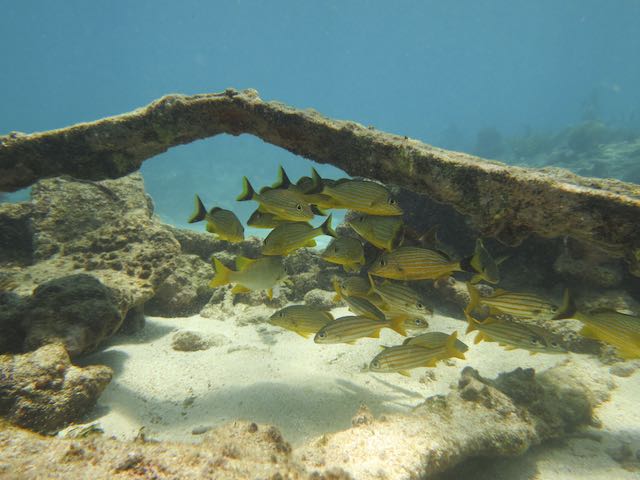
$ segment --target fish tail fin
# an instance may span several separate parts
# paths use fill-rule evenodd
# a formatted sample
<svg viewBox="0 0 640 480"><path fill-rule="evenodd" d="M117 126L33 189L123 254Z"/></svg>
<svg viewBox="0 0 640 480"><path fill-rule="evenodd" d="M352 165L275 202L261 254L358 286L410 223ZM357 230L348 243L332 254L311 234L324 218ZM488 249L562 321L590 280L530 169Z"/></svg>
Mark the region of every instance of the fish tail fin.
<svg viewBox="0 0 640 480"><path fill-rule="evenodd" d="M466 282L466 286L470 297L469 303L465 309L465 313L469 313L473 311L477 307L481 305L480 295L478 289L470 282Z"/></svg>
<svg viewBox="0 0 640 480"><path fill-rule="evenodd" d="M312 167L312 174L311 178L312 180L312 184L310 188L306 193L309 194L314 194L322 192L324 185L323 180L316 170L316 169Z"/></svg>
<svg viewBox="0 0 640 480"><path fill-rule="evenodd" d="M225 266L221 261L216 258L213 259L215 271L216 272L214 278L210 281L209 286L213 288L225 285L230 283L230 274L232 270Z"/></svg>
<svg viewBox="0 0 640 480"><path fill-rule="evenodd" d="M206 217L206 210L203 203L198 195L196 193L195 198L195 210L189 218L187 223L195 223L204 220Z"/></svg>
<svg viewBox="0 0 640 480"><path fill-rule="evenodd" d="M398 318L391 319L390 322L390 328L395 331L401 335L406 337L407 333L404 325L406 317L396 317Z"/></svg>
<svg viewBox="0 0 640 480"><path fill-rule="evenodd" d="M337 234L331 225L332 218L332 214L330 214L322 224L320 228L323 234L336 238L337 238Z"/></svg>
<svg viewBox="0 0 640 480"><path fill-rule="evenodd" d="M323 216L327 216L327 214L324 210L320 209L317 205L313 204L311 204L310 207L311 210L314 215Z"/></svg>
<svg viewBox="0 0 640 480"><path fill-rule="evenodd" d="M369 273L367 273L368 278L370 283L370 288L368 292L367 291L367 295L370 295L376 292L375 291L376 284L374 280L372 275Z"/></svg>
<svg viewBox="0 0 640 480"><path fill-rule="evenodd" d="M332 285L336 293L336 294L333 299L334 303L335 302L341 301L343 297L342 290L339 279L335 276L332 280Z"/></svg>
<svg viewBox="0 0 640 480"><path fill-rule="evenodd" d="M241 194L237 197L236 201L245 201L254 199L255 195L256 195L255 191L246 176L243 179L243 190Z"/></svg>
<svg viewBox="0 0 640 480"><path fill-rule="evenodd" d="M565 288L563 295L563 301L561 306L557 314L552 318L555 320L561 319L572 318L577 312L577 308L573 298L571 296L568 288Z"/></svg>
<svg viewBox="0 0 640 480"><path fill-rule="evenodd" d="M476 322L474 318L466 311L464 313L468 323L467 329L465 333L467 334L475 330L477 330Z"/></svg>
<svg viewBox="0 0 640 480"><path fill-rule="evenodd" d="M273 189L288 189L292 184L282 165L279 165L278 170L278 178L276 182L272 186Z"/></svg>
<svg viewBox="0 0 640 480"><path fill-rule="evenodd" d="M450 357L454 357L462 359L466 359L464 353L456 347L457 337L457 331L455 331L447 337L446 345L446 349L447 353Z"/></svg>

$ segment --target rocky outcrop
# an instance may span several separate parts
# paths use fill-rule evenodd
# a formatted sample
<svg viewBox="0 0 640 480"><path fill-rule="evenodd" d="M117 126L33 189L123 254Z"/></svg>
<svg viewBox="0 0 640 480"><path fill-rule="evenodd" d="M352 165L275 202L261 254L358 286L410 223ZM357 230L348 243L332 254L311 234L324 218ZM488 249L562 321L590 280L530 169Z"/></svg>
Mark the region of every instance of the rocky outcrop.
<svg viewBox="0 0 640 480"><path fill-rule="evenodd" d="M482 235L496 238L505 244L517 245L533 233L546 237L570 236L602 249L611 256L625 259L633 273L640 274L640 186L616 181L584 178L559 169L532 170L479 159L470 155L436 148L406 137L384 133L352 122L331 120L312 110L297 110L279 103L262 101L255 90L239 91L229 89L223 93L188 96L169 95L131 113L53 131L28 135L16 133L0 137L0 190L14 190L28 185L44 177L65 174L93 180L123 176L138 169L143 161L174 146L223 133L237 135L248 133L300 155L322 163L330 163L353 175L360 175L399 185L453 207L468 217Z"/></svg>
<svg viewBox="0 0 640 480"><path fill-rule="evenodd" d="M114 474L160 478L223 478L227 479L270 478L348 480L427 478L436 473L446 471L467 459L478 457L494 458L519 455L533 445L560 437L578 427L593 422L593 408L607 399L612 385L609 377L600 373L577 368L573 365L564 365L538 375L531 370L518 369L492 380L483 378L471 367L464 370L458 383L448 395L430 397L411 414L391 414L377 419L364 405L356 412L350 429L326 434L294 449L275 427L240 421L209 430L198 445L163 442L122 442L98 436L70 439L47 439L14 429L0 430L0 468L13 472L29 471L52 477L63 474L68 477L90 476L97 479L112 478Z"/></svg>
<svg viewBox="0 0 640 480"><path fill-rule="evenodd" d="M55 433L70 423L78 420L93 407L99 396L111 379L112 373L110 368L103 366L91 366L83 368L72 365L64 347L59 344L49 344L33 352L21 355L0 355L0 414L13 423L47 434Z"/></svg>

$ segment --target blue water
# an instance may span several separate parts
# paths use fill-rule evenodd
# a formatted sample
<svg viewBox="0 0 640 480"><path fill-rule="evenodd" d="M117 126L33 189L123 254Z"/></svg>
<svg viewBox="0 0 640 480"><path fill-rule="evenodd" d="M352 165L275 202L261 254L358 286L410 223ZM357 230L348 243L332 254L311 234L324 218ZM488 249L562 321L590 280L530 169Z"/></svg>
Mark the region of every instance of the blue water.
<svg viewBox="0 0 640 480"><path fill-rule="evenodd" d="M328 116L352 120L445 147L474 152L479 130L491 127L506 137L533 131L554 131L577 124L590 115L614 127L640 129L640 2L634 0L454 1L405 1L391 2L358 0L302 1L160 1L152 0L93 2L70 0L64 2L0 1L0 37L3 47L3 67L0 72L0 132L45 130L128 111L168 93L218 92L228 87L257 89L263 99L276 99L300 108L312 107ZM272 182L280 162L295 176L308 173L308 162L255 139L220 137L175 149L144 164L143 172L160 216L174 223L183 224L191 209L193 193L200 192L206 204L233 207L245 220L254 204L238 204L232 200L239 192L243 173L259 185ZM335 177L341 174L327 166L321 173Z"/></svg>

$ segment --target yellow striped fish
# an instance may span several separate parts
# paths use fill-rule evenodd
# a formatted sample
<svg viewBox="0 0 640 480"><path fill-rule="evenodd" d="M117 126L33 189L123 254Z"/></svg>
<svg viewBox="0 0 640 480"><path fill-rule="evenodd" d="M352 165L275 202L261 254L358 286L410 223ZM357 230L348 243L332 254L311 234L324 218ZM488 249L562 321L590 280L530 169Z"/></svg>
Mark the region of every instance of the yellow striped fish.
<svg viewBox="0 0 640 480"><path fill-rule="evenodd" d="M364 250L359 240L351 237L339 237L331 241L321 256L322 259L335 264L342 265L345 271L359 271L365 262Z"/></svg>
<svg viewBox="0 0 640 480"><path fill-rule="evenodd" d="M433 310L428 307L426 296L405 285L386 281L381 284L377 285L370 275L371 291L379 296L382 301L382 305L378 305L385 314L390 318L401 318L405 319L414 318L423 318L433 316Z"/></svg>
<svg viewBox="0 0 640 480"><path fill-rule="evenodd" d="M344 208L364 213L376 215L383 215L392 216L404 214L397 201L384 186L372 181L345 179L340 180L331 185L323 181L316 171L312 168L312 178L315 185L322 185L322 191L309 193L321 193L330 197L336 201L337 205L335 208Z"/></svg>
<svg viewBox="0 0 640 480"><path fill-rule="evenodd" d="M293 305L284 308L274 313L269 319L269 323L286 329L292 331L305 338L315 334L325 325L329 322L333 320L333 316L327 311L305 305Z"/></svg>
<svg viewBox="0 0 640 480"><path fill-rule="evenodd" d="M464 352L469 348L457 339L457 332L453 332L451 335L447 335L445 341L439 345L432 348L427 348L418 344L406 343L402 345L387 347L374 358L370 363L369 370L377 373L396 372L406 376L410 376L408 370L423 367L434 367L438 361L453 357L465 359Z"/></svg>
<svg viewBox="0 0 640 480"><path fill-rule="evenodd" d="M478 343L484 340L491 342L495 342L509 350L518 348L528 350L533 354L538 352L547 353L566 353L566 349L562 346L560 337L540 327L532 325L517 323L512 321L500 319L496 317L489 317L483 321L479 321L467 313L466 315L468 322L467 333L477 330L478 332L473 343Z"/></svg>
<svg viewBox="0 0 640 480"><path fill-rule="evenodd" d="M470 314L474 309L485 306L489 307L489 313L493 315L498 314L504 314L524 319L552 319L558 312L558 306L534 294L529 293L511 292L500 289L495 289L492 295L485 297L480 296L478 289L471 284L467 282L467 287L470 297L469 303L465 310Z"/></svg>
<svg viewBox="0 0 640 480"><path fill-rule="evenodd" d="M321 193L306 193L314 188L313 181L310 177L302 177L295 185L291 182L283 167L279 165L278 176L278 180L273 184L271 188L278 189L286 189L295 193L302 201L316 206L322 209L327 209L339 207L338 203L330 197Z"/></svg>
<svg viewBox="0 0 640 480"><path fill-rule="evenodd" d="M499 277L496 264L484 247L479 239L476 243L476 248L472 257L459 261L453 261L441 252L433 250L409 246L403 246L391 252L385 252L375 261L369 270L369 274L391 279L404 280L439 279L448 276L457 271L465 271L475 274L471 282L483 279L492 283L499 281Z"/></svg>
<svg viewBox="0 0 640 480"><path fill-rule="evenodd" d="M256 193L247 178L243 176L243 192L238 196L237 201L256 200L260 205L259 210L272 213L282 219L300 222L308 221L312 219L314 215L311 205L301 200L297 194L285 189L273 189L269 188L265 189L260 193Z"/></svg>
<svg viewBox="0 0 640 480"><path fill-rule="evenodd" d="M307 223L297 222L286 223L279 226L272 230L264 240L261 252L264 255L286 255L302 247L314 247L316 244L314 238L320 235L337 236L331 225L332 218L330 214L323 224L316 229Z"/></svg>
<svg viewBox="0 0 640 480"><path fill-rule="evenodd" d="M343 296L355 297L353 296L362 297L368 297L371 288L369 281L362 277L356 276L348 276L350 277L342 278L334 277L333 284L336 294L333 300L336 302L341 301Z"/></svg>
<svg viewBox="0 0 640 480"><path fill-rule="evenodd" d="M264 212L256 209L251 215L246 224L254 228L258 228L271 229L276 227L285 223L290 223L291 220L282 219L274 214L269 212Z"/></svg>
<svg viewBox="0 0 640 480"><path fill-rule="evenodd" d="M347 222L354 231L364 239L376 247L387 251L391 251L395 249L402 243L404 236L404 225L401 217L393 216L363 215L359 215Z"/></svg>
<svg viewBox="0 0 640 480"><path fill-rule="evenodd" d="M351 312L358 316L362 316L382 321L386 321L387 319L384 313L370 301L362 297L349 297L343 295L343 299Z"/></svg>
<svg viewBox="0 0 640 480"><path fill-rule="evenodd" d="M406 333L402 321L383 321L361 316L345 316L332 321L328 323L319 331L315 335L314 339L315 343L326 344L344 343L353 344L358 339L367 337L372 338L379 338L381 328L389 328L406 337Z"/></svg>
<svg viewBox="0 0 640 480"><path fill-rule="evenodd" d="M273 256L269 257L262 257L254 260L240 256L236 258L236 271L232 270L224 265L216 258L213 259L216 273L215 277L210 282L209 286L213 288L232 283L236 284L231 291L233 294L261 290L266 290L269 298L271 299L273 295L273 287L286 275L282 263L282 257Z"/></svg>
<svg viewBox="0 0 640 480"><path fill-rule="evenodd" d="M207 220L206 230L217 235L220 239L235 243L239 242L244 240L244 229L241 223L237 217L232 211L216 207L212 208L207 212L199 196L195 194L195 210L189 219L187 223L195 223L203 220Z"/></svg>
<svg viewBox="0 0 640 480"><path fill-rule="evenodd" d="M581 321L584 325L580 332L583 336L604 342L615 347L620 357L627 359L640 358L640 317L611 310L602 310L586 313L577 311L576 307L567 290L565 289L563 305L560 312L555 318L573 318Z"/></svg>
<svg viewBox="0 0 640 480"><path fill-rule="evenodd" d="M455 335L455 340L453 344L456 350L462 353L468 352L468 346L458 339L457 338L457 332L453 332L452 334L448 334L441 332L428 332L423 334L405 339L402 345L413 345L431 349L440 348L446 345L448 341L452 343L451 336Z"/></svg>

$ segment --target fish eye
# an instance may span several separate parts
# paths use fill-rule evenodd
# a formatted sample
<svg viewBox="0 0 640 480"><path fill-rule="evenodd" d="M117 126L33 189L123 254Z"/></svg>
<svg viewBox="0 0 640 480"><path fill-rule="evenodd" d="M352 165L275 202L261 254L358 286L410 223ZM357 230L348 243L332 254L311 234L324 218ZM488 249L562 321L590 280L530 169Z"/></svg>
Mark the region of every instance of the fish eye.
<svg viewBox="0 0 640 480"><path fill-rule="evenodd" d="M296 208L298 211L302 211L303 208L301 204L296 204Z"/></svg>
<svg viewBox="0 0 640 480"><path fill-rule="evenodd" d="M556 312L558 309L558 307L556 306L552 306L551 309L552 312Z"/></svg>
<svg viewBox="0 0 640 480"><path fill-rule="evenodd" d="M379 264L380 262L380 266L384 267L386 264L386 260L385 262L384 258L381 258Z"/></svg>
<svg viewBox="0 0 640 480"><path fill-rule="evenodd" d="M325 338L326 336L326 332L322 331L317 333L319 339L320 338Z"/></svg>
<svg viewBox="0 0 640 480"><path fill-rule="evenodd" d="M539 343L539 341L537 337L531 337L530 339L531 343L535 345Z"/></svg>
<svg viewBox="0 0 640 480"><path fill-rule="evenodd" d="M554 341L553 341L549 344L553 347L559 347L559 346L558 342Z"/></svg>
<svg viewBox="0 0 640 480"><path fill-rule="evenodd" d="M379 362L374 360L374 361L371 362L371 367L375 369L378 369L380 366Z"/></svg>
<svg viewBox="0 0 640 480"><path fill-rule="evenodd" d="M393 198L389 198L388 203L391 205L395 205L397 203L395 199Z"/></svg>
<svg viewBox="0 0 640 480"><path fill-rule="evenodd" d="M422 323L423 322L419 319L415 319L414 321L415 325L420 326Z"/></svg>
<svg viewBox="0 0 640 480"><path fill-rule="evenodd" d="M364 222L365 221L365 217L363 216L360 217L359 216L357 220L360 222Z"/></svg>
<svg viewBox="0 0 640 480"><path fill-rule="evenodd" d="M416 305L418 309L424 309L424 305L422 303L418 302Z"/></svg>
<svg viewBox="0 0 640 480"><path fill-rule="evenodd" d="M279 316L280 318L284 318L284 312L279 312Z"/></svg>

